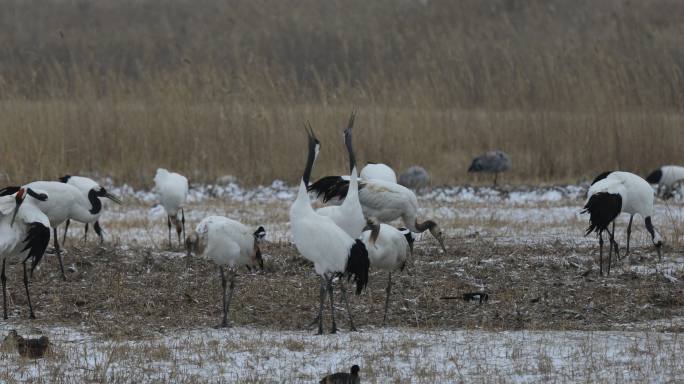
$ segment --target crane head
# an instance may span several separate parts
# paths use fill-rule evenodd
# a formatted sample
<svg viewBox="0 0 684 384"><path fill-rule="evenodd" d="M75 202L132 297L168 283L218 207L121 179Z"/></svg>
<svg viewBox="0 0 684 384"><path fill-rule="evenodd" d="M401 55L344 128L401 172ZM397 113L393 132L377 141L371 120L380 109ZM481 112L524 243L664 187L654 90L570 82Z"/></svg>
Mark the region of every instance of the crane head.
<svg viewBox="0 0 684 384"><path fill-rule="evenodd" d="M15 197L15 207L13 211L10 226L14 224L16 217L20 207L23 203L25 199L26 194L26 190L25 188L21 188L16 192Z"/></svg>

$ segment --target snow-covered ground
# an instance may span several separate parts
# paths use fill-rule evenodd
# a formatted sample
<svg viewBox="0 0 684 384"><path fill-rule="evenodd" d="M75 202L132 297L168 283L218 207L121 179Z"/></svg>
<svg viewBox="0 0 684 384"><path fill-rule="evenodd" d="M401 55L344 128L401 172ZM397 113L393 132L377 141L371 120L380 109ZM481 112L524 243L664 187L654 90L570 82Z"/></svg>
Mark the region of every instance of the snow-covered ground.
<svg viewBox="0 0 684 384"><path fill-rule="evenodd" d="M489 332L474 330L423 331L414 329L376 329L361 333L342 333L335 335L314 336L304 332L276 332L247 328L220 330L203 329L169 333L137 341L100 340L87 333L72 329L56 328L46 330L55 346L53 356L35 362L21 359L7 351L0 354L4 380L22 382L58 381L63 382L271 382L316 382L327 373L348 370L351 365L359 364L363 381L380 383L491 382L542 383L617 382L626 383L663 382L682 382L684 378L684 341L681 334L654 332L584 332L562 331L533 332L529 331Z"/></svg>

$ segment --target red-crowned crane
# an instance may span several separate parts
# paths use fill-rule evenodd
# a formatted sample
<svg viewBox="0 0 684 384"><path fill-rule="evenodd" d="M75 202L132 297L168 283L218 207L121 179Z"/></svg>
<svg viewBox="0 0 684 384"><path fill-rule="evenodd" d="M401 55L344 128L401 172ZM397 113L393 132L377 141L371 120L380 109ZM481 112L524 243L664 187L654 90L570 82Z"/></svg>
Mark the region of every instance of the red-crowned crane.
<svg viewBox="0 0 684 384"><path fill-rule="evenodd" d="M261 226L254 232L240 222L221 216L209 216L201 221L196 228L186 239L186 245L188 260L192 252L212 262L219 267L223 294L223 316L220 327L229 327L228 316L229 308L235 285L235 278L238 268L243 265L251 267L259 265L263 270L263 261L259 244L265 236L265 230ZM226 275L224 268L228 270L227 275L230 283L228 295L226 295L227 284Z"/></svg>
<svg viewBox="0 0 684 384"><path fill-rule="evenodd" d="M670 198L674 189L679 184L684 181L684 167L672 165L666 165L668 166L663 166L649 174L645 179L649 184L658 184L657 195L661 197L661 191L664 199Z"/></svg>
<svg viewBox="0 0 684 384"><path fill-rule="evenodd" d="M360 173L360 177L365 180L379 180L392 183L397 183L397 177L395 172L392 168L387 165L382 163L378 163L368 162L366 166L362 168Z"/></svg>
<svg viewBox="0 0 684 384"><path fill-rule="evenodd" d="M603 173L596 177L589 189L587 201L582 212L590 214L590 224L585 235L595 232L599 234L600 256L600 273L603 274L603 240L602 235L603 231L608 232L610 239L608 274L610 273L611 260L613 247L615 248L616 256L619 257L618 245L614 238L615 220L620 213L630 213L630 220L627 231L627 254L629 250L629 245L632 221L635 214L638 214L644 218L646 228L656 249L660 260L663 241L660 235L653 226L651 218L653 214L654 191L647 181L633 173L617 171L610 171ZM607 228L612 221L613 231Z"/></svg>
<svg viewBox="0 0 684 384"><path fill-rule="evenodd" d="M179 246L181 243L181 231L185 238L185 219L183 206L187 198L189 186L187 178L175 172L170 172L162 168L158 168L154 178L155 186L155 190L158 196L160 203L164 208L167 214L167 219L169 238L169 247L172 247L171 234L172 223L175 226L178 238ZM181 214L181 218L179 222L178 215L179 210Z"/></svg>
<svg viewBox="0 0 684 384"><path fill-rule="evenodd" d="M312 167L320 149L320 145L310 126L308 130L309 146L307 161L296 199L292 205L289 213L291 230L295 245L302 256L313 263L316 273L321 276L319 311L317 317L312 324L318 322L318 334L323 334L323 309L326 293L326 286L330 298L332 322L331 333L336 333L337 329L334 317L334 310L332 280L335 275L345 274L351 278L353 276L356 283L356 294L360 294L363 289L367 284L369 263L368 253L363 243L351 237L329 218L316 213L312 208L306 186L309 181ZM355 329L344 286L340 289L349 317L351 330Z"/></svg>
<svg viewBox="0 0 684 384"><path fill-rule="evenodd" d="M48 195L44 192L37 189L27 188L20 188L13 194L0 197L0 257L2 261L2 270L0 275L3 291L3 318L7 320L7 301L5 268L7 258L14 257L23 257L23 280L27 296L31 319L35 319L29 291L29 278L27 274L26 262L31 258L31 277L35 268L41 260L49 243L50 237L50 223L48 217L36 206L34 202L48 200Z"/></svg>

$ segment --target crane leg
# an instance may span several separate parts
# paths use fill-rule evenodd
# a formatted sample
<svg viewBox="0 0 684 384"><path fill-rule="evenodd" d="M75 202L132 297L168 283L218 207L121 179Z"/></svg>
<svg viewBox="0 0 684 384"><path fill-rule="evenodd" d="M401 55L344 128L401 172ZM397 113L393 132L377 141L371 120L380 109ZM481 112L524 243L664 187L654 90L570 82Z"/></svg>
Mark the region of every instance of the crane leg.
<svg viewBox="0 0 684 384"><path fill-rule="evenodd" d="M630 244L631 232L631 228L633 220L634 215L632 215L631 214L630 219L627 229L627 240L626 251L625 256L628 256L630 251Z"/></svg>
<svg viewBox="0 0 684 384"><path fill-rule="evenodd" d="M65 228L63 236L62 244L65 244L66 240L66 238L68 230L70 223L70 219L67 219L67 220L65 224Z"/></svg>
<svg viewBox="0 0 684 384"><path fill-rule="evenodd" d="M26 263L27 261L31 256L27 256L24 260L23 263L23 281L24 283L27 296L27 299L30 311L30 315L29 318L31 319L36 319L33 309L30 297L29 286L29 279L28 279Z"/></svg>
<svg viewBox="0 0 684 384"><path fill-rule="evenodd" d="M611 249L613 249L614 247L616 258L617 259L619 259L619 248L617 243L614 238L614 229L615 223L613 223L613 231L608 231L610 237L609 238L611 245ZM611 262L611 255L609 252L608 276L610 274Z"/></svg>
<svg viewBox="0 0 684 384"><path fill-rule="evenodd" d="M83 241L85 244L87 241L87 237L89 228L89 224L87 222L85 225L85 229Z"/></svg>
<svg viewBox="0 0 684 384"><path fill-rule="evenodd" d="M220 271L221 282L222 288L222 298L223 296L222 304L223 316L222 321L219 327L226 327L228 326L227 317L227 306L226 304L227 300L226 293L227 287L227 283L223 267L221 267L223 266L219 267Z"/></svg>
<svg viewBox="0 0 684 384"><path fill-rule="evenodd" d="M496 171L494 174L494 178L493 187L495 188L497 185L497 180L498 174Z"/></svg>
<svg viewBox="0 0 684 384"><path fill-rule="evenodd" d="M229 277L228 295L224 310L224 323L225 323L224 327L230 327L231 325L227 320L227 316L229 313L230 306L232 299L234 291L235 285L235 279L236 273L232 270L230 268L228 273Z"/></svg>
<svg viewBox="0 0 684 384"><path fill-rule="evenodd" d="M603 276L603 263L602 259L603 253L603 243L602 232L599 232L599 237L600 253L600 275Z"/></svg>
<svg viewBox="0 0 684 384"><path fill-rule="evenodd" d="M182 207L181 210L181 215L182 231L183 239L185 239L186 238L185 223L184 209ZM180 241L179 242L180 244Z"/></svg>
<svg viewBox="0 0 684 384"><path fill-rule="evenodd" d="M5 268L6 260L3 255L2 270L0 276L0 280L2 284L3 292L3 319L7 320L8 319L7 312L7 304L6 281Z"/></svg>
<svg viewBox="0 0 684 384"><path fill-rule="evenodd" d="M352 315L346 293L346 287L343 278L340 278L340 288L343 300L345 304L346 310L348 314L350 326L350 331L357 331L353 321Z"/></svg>
<svg viewBox="0 0 684 384"><path fill-rule="evenodd" d="M383 328L386 324L387 314L388 310L389 300L391 292L391 272L389 272L388 277L388 283L386 289L386 295L385 306L384 310L383 323L382 322Z"/></svg>
<svg viewBox="0 0 684 384"><path fill-rule="evenodd" d="M66 281L66 276L64 270L63 263L60 246L59 244L57 232L57 227L53 228L54 243L55 251L57 254L60 267L61 275L63 280Z"/></svg>
<svg viewBox="0 0 684 384"><path fill-rule="evenodd" d="M104 240L103 233L101 226L99 225L99 221L96 221L93 226L94 229L100 240L100 244L103 244Z"/></svg>
<svg viewBox="0 0 684 384"><path fill-rule="evenodd" d="M167 217L168 230L169 244L169 248L172 248L171 231L171 226L172 228L171 221L171 217L169 214Z"/></svg>
<svg viewBox="0 0 684 384"><path fill-rule="evenodd" d="M318 330L317 334L322 336L323 332L323 326L322 315L324 307L326 292L326 282L327 278L325 276L321 276L320 293L319 311L316 319L318 323Z"/></svg>
<svg viewBox="0 0 684 384"><path fill-rule="evenodd" d="M334 312L334 298L333 291L332 276L328 277L326 277L328 294L330 298L331 315L332 321L332 325L330 333L334 335L337 331L336 322Z"/></svg>

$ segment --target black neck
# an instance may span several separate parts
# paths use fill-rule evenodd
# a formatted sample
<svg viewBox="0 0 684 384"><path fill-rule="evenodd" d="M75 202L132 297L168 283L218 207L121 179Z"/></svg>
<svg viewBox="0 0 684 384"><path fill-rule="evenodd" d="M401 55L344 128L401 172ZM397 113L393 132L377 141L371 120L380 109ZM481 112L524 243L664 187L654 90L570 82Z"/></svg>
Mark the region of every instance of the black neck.
<svg viewBox="0 0 684 384"><path fill-rule="evenodd" d="M354 123L355 117L355 112L352 112L349 120L348 125L344 132L345 140L345 144L347 148L349 156L350 165L349 169L351 173L356 164L355 157L353 149L352 140L352 131Z"/></svg>
<svg viewBox="0 0 684 384"><path fill-rule="evenodd" d="M88 194L88 199L90 202L92 206L92 208L89 212L92 214L97 214L101 211L102 205L102 204L98 196L97 197L97 192L93 189L91 189Z"/></svg>
<svg viewBox="0 0 684 384"><path fill-rule="evenodd" d="M313 166L315 158L316 140L310 137L309 140L309 148L307 160L305 169L303 175L303 180L306 186L308 187Z"/></svg>

